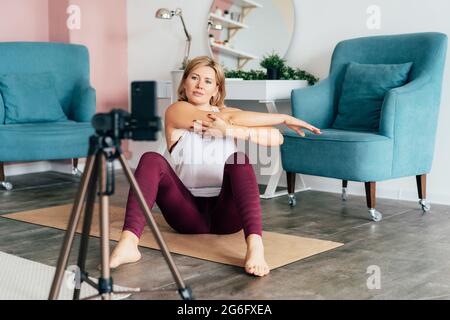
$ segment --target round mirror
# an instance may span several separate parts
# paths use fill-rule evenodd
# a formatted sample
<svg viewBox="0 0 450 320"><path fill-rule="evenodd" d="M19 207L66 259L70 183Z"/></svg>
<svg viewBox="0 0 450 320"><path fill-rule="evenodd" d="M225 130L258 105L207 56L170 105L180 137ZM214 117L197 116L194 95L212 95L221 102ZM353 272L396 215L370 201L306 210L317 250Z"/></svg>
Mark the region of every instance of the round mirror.
<svg viewBox="0 0 450 320"><path fill-rule="evenodd" d="M221 65L229 70L240 70L261 69L259 64L264 55L276 53L284 57L289 47L294 29L294 8L291 0L214 0L209 15L208 28L209 46L211 50L211 54Z"/></svg>

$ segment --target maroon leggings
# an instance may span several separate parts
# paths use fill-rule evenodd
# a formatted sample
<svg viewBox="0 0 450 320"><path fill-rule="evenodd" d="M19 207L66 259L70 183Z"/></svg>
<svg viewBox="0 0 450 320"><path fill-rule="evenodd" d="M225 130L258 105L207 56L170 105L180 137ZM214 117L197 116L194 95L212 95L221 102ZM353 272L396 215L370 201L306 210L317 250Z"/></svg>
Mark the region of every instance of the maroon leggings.
<svg viewBox="0 0 450 320"><path fill-rule="evenodd" d="M212 233L217 234L229 234L237 232L243 228L245 237L251 234L262 235L262 222L259 192L255 174L247 156L239 152L232 153L225 164L222 187L219 195L212 197L195 197L182 182L166 159L157 152L147 152L141 158L135 173L135 177L151 210L156 202L168 224L179 233L192 234ZM141 210L135 194L130 190L127 204L125 220L123 230L131 231L140 238L146 224L146 220Z"/></svg>

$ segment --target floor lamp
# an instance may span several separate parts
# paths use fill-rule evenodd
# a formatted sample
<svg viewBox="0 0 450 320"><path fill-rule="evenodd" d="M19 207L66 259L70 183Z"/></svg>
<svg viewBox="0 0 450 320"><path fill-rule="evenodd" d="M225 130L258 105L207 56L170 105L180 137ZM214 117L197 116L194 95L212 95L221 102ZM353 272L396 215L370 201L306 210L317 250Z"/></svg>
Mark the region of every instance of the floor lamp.
<svg viewBox="0 0 450 320"><path fill-rule="evenodd" d="M156 11L155 17L161 19L172 19L173 16L179 16L181 20L186 37L187 38L186 43L185 53L182 65L182 70L186 67L188 60L190 52L190 48L192 39L191 35L188 32L183 18L182 11L179 7L175 11L164 8L161 8Z"/></svg>

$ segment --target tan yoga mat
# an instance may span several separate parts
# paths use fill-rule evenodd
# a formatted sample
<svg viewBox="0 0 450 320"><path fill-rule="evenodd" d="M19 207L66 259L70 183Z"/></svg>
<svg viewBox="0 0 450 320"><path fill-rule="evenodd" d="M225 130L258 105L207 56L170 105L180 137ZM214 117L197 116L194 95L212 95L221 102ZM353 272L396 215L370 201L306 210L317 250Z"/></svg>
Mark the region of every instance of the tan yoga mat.
<svg viewBox="0 0 450 320"><path fill-rule="evenodd" d="M246 252L246 246L243 231L228 235L199 234L195 235L180 234L173 230L166 222L162 214L154 212L153 215L171 252L202 259L237 266L243 266ZM282 234L268 231L263 231L263 238L266 260L270 268L274 269L293 262L342 246L342 243ZM72 207L70 204L4 215L2 217L65 230L67 226ZM120 236L124 220L125 208L110 207L110 238L117 241ZM156 249L160 249L147 225L140 242L140 246ZM96 209L90 234L99 237L98 210ZM82 226L81 221L76 232L81 232Z"/></svg>

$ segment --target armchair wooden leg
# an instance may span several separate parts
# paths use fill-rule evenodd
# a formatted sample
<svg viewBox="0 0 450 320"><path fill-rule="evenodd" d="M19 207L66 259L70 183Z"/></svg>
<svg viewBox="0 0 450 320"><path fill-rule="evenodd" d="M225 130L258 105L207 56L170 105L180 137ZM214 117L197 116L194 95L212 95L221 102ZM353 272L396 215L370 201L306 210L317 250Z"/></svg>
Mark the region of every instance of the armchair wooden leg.
<svg viewBox="0 0 450 320"><path fill-rule="evenodd" d="M295 185L296 173L294 172L287 172L287 181L288 191L289 205L292 207L296 205L295 192Z"/></svg>
<svg viewBox="0 0 450 320"><path fill-rule="evenodd" d="M426 174L422 175L417 175L416 178L417 185L418 191L418 195L419 199L426 199Z"/></svg>
<svg viewBox="0 0 450 320"><path fill-rule="evenodd" d="M81 177L82 173L78 168L78 160L79 160L78 158L74 158L73 160L72 158L72 174L76 176Z"/></svg>
<svg viewBox="0 0 450 320"><path fill-rule="evenodd" d="M375 209L376 205L376 182L365 182L366 199L368 208L369 208L369 213L371 216L372 220L376 222L381 221L382 217L382 214Z"/></svg>
<svg viewBox="0 0 450 320"><path fill-rule="evenodd" d="M0 162L0 181L4 181L5 179L4 166L3 162Z"/></svg>
<svg viewBox="0 0 450 320"><path fill-rule="evenodd" d="M0 187L2 187L7 190L12 190L13 186L11 183L6 181L6 178L4 168L4 163L2 162L0 162Z"/></svg>
<svg viewBox="0 0 450 320"><path fill-rule="evenodd" d="M347 193L347 189L348 181L346 180L342 180L342 193L341 195L342 201L346 201L348 198Z"/></svg>
<svg viewBox="0 0 450 320"><path fill-rule="evenodd" d="M424 212L430 211L431 207L426 201L426 174L422 174L424 175L417 175L416 178L417 186L418 190L419 204L420 204L423 211Z"/></svg>

